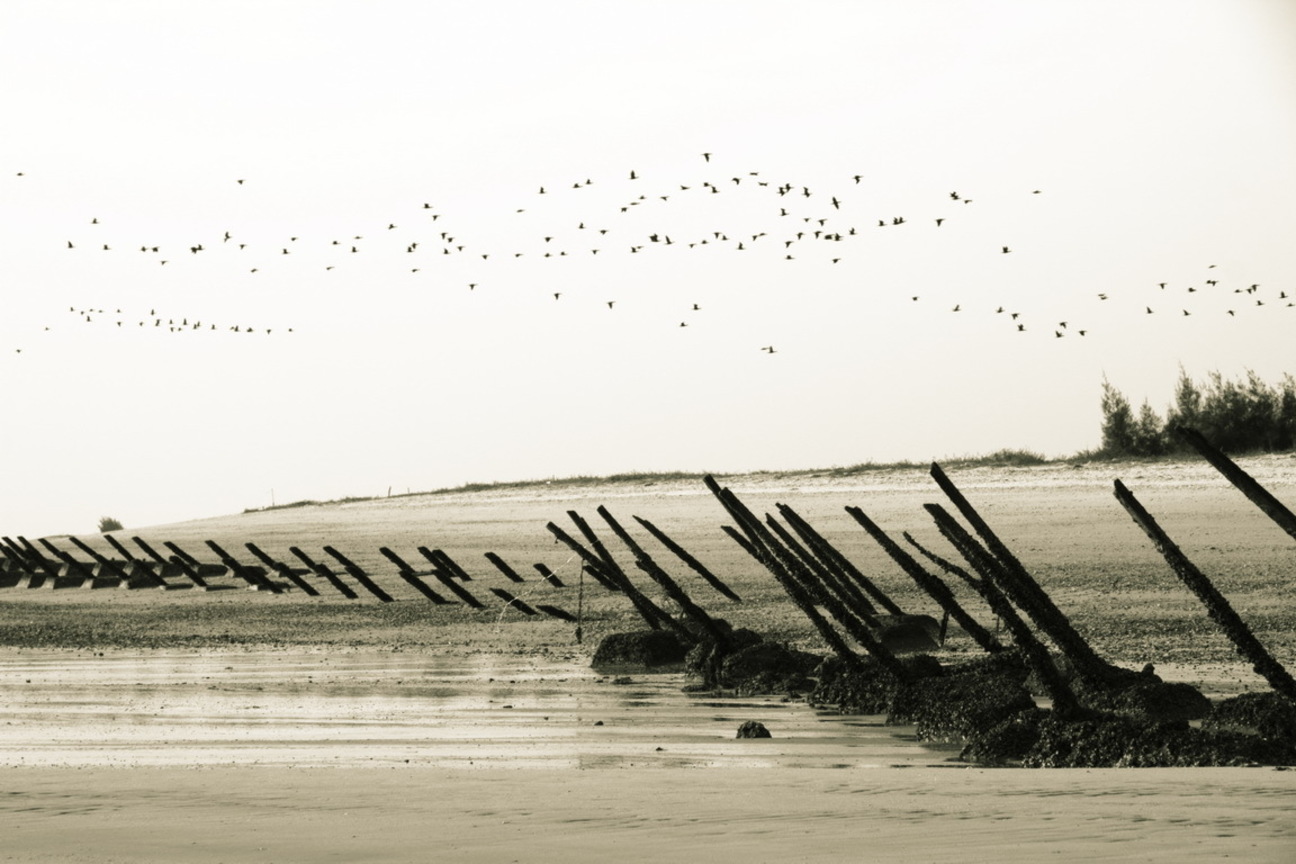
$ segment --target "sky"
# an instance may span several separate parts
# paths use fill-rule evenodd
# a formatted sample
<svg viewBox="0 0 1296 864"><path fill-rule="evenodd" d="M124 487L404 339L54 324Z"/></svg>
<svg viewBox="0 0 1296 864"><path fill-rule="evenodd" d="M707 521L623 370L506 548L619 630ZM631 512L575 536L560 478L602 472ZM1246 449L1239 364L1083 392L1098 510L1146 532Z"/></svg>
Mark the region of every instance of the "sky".
<svg viewBox="0 0 1296 864"><path fill-rule="evenodd" d="M1274 384L1296 364L1296 3L1285 0L738 2L104 2L8 0L0 36L0 387L4 388L0 534L92 533L103 515L135 528L297 501L418 491L481 482L671 470L729 473L939 459L1020 447L1058 458L1099 445L1103 380L1163 413L1179 375L1240 377L1249 369Z"/></svg>

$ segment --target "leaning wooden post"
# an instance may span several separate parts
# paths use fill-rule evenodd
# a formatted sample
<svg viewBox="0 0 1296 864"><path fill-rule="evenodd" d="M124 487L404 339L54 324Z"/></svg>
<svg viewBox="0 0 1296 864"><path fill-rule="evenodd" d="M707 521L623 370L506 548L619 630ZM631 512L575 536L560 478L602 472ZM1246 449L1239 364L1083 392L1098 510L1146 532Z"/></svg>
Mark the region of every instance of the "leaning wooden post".
<svg viewBox="0 0 1296 864"><path fill-rule="evenodd" d="M792 574L791 578L800 585L815 604L823 606L836 621L877 661L899 679L909 679L914 676L899 660L891 650L876 637L872 628L877 621L871 616L863 617L842 598L839 587L835 587L823 578L826 571L821 567L804 569L798 574ZM791 549L797 549L799 544L767 513L765 522L785 541L791 541Z"/></svg>
<svg viewBox="0 0 1296 864"><path fill-rule="evenodd" d="M793 511L791 507L786 505L778 505L795 529L799 524L810 537L814 546L820 547L825 555L835 562L837 566L879 606L888 613L894 615L905 614L901 608L883 591L825 538L821 535L805 520Z"/></svg>
<svg viewBox="0 0 1296 864"><path fill-rule="evenodd" d="M114 576L120 579L122 583L129 583L132 579L123 566L109 559L96 551L75 536L69 536L68 540ZM149 582L165 586L165 581L153 575L151 571L147 571Z"/></svg>
<svg viewBox="0 0 1296 864"><path fill-rule="evenodd" d="M338 590L346 599L358 599L358 594L330 569L325 565L314 560L297 546L289 547L289 552L299 559L311 571L324 578Z"/></svg>
<svg viewBox="0 0 1296 864"><path fill-rule="evenodd" d="M1192 447L1284 531L1296 540L1296 515L1221 451L1212 446L1199 432L1188 427L1175 425L1171 427L1171 432Z"/></svg>
<svg viewBox="0 0 1296 864"><path fill-rule="evenodd" d="M205 590L210 590L210 588L197 571L197 569L187 560L178 555L172 555L170 559L164 560L158 563L165 565L169 565L177 569L194 583L194 585Z"/></svg>
<svg viewBox="0 0 1296 864"><path fill-rule="evenodd" d="M847 506L846 510L887 553L916 584L937 602L980 647L989 652L994 653L1003 649L996 639L960 605L950 590L940 578L930 573L908 554L859 508Z"/></svg>
<svg viewBox="0 0 1296 864"><path fill-rule="evenodd" d="M162 579L163 574L168 566L180 567L171 560L163 556L139 536L135 536L130 539L138 546L151 558L155 561L158 566L157 576ZM196 586L205 590L209 587L199 573L185 561L185 566L180 568L181 572Z"/></svg>
<svg viewBox="0 0 1296 864"><path fill-rule="evenodd" d="M829 574L839 593L863 619L872 623L878 610L860 588L860 583L853 579L850 570L842 566L844 560L829 543L789 506L784 504L777 504L780 513L792 529L806 543L806 556L812 556L821 568ZM798 547L788 538L785 543L794 550ZM776 523L770 522L770 526L774 527Z"/></svg>
<svg viewBox="0 0 1296 864"><path fill-rule="evenodd" d="M876 625L877 620L870 605L865 602L861 604L862 595L852 594L846 585L839 581L836 573L802 544L770 514L766 514L765 525L791 554L795 556L803 566L797 575L802 583L811 589L812 595L831 594L848 615L863 625L871 627Z"/></svg>
<svg viewBox="0 0 1296 864"><path fill-rule="evenodd" d="M849 671L858 672L864 668L862 659L848 646L843 638L817 610L812 599L765 544L767 537L769 542L774 542L772 537L762 530L754 515L728 489L720 487L712 476L708 475L704 478L704 483L747 536L746 540L758 561L771 573L793 602L806 616L832 651L845 665ZM738 532L732 532L730 536L739 537Z"/></svg>
<svg viewBox="0 0 1296 864"><path fill-rule="evenodd" d="M533 567L552 587L559 588L565 587L565 585L553 571L546 565L542 563L534 563Z"/></svg>
<svg viewBox="0 0 1296 864"><path fill-rule="evenodd" d="M934 519L941 533L982 577L979 583L974 583L993 610L1001 617L1029 665L1053 702L1053 710L1063 719L1078 716L1081 710L1074 693L1062 677L1044 645L1017 614L997 586L1003 567L946 511L937 504L927 504L923 506Z"/></svg>
<svg viewBox="0 0 1296 864"><path fill-rule="evenodd" d="M103 539L111 546L129 563L138 563L138 561L126 547L122 544L111 534L103 534Z"/></svg>
<svg viewBox="0 0 1296 864"><path fill-rule="evenodd" d="M621 591L620 585L605 572L603 563L600 559L553 522L548 522L546 527L556 538L577 554L588 567L591 575L601 585L609 591Z"/></svg>
<svg viewBox="0 0 1296 864"><path fill-rule="evenodd" d="M509 580L516 583L523 583L524 579L505 561L497 554L493 552L485 552L484 557L490 562Z"/></svg>
<svg viewBox="0 0 1296 864"><path fill-rule="evenodd" d="M40 538L39 542L46 546L49 551L68 566L70 574L78 575L84 581L94 579L93 573L87 566L71 557L68 553L56 547L45 538ZM54 585L53 577L46 577L50 579L50 588Z"/></svg>
<svg viewBox="0 0 1296 864"><path fill-rule="evenodd" d="M26 551L14 547L25 559L28 563L28 570L33 576L42 571L51 580L57 577L58 569L50 560L46 558L24 537L19 536L19 539Z"/></svg>
<svg viewBox="0 0 1296 864"><path fill-rule="evenodd" d="M147 563L137 558L120 542L111 534L104 534L103 538L111 546L125 559L128 570L134 572L143 571L150 582L154 582L157 587L164 588L170 587L166 582L160 569L155 573L152 567Z"/></svg>
<svg viewBox="0 0 1296 864"><path fill-rule="evenodd" d="M1296 682L1283 666L1268 652L1215 586L1186 556L1172 541L1120 480L1115 480L1115 496L1136 523L1148 536L1174 572L1205 606L1209 615L1231 640L1240 654L1253 664L1254 671L1266 679L1275 691L1291 701L1296 702Z"/></svg>
<svg viewBox="0 0 1296 864"><path fill-rule="evenodd" d="M1104 680L1111 668L1079 633L1015 556L998 537L936 463L932 463L931 475L984 542L991 556L1002 565L996 569L996 584L1054 643L1068 658L1082 675L1091 679Z"/></svg>
<svg viewBox="0 0 1296 864"><path fill-rule="evenodd" d="M442 558L438 553L445 554L438 550L430 550L424 546L418 546L417 551L433 564L433 576L443 585L471 608L478 609L485 608L484 604L470 592L462 586L461 582L448 572Z"/></svg>
<svg viewBox="0 0 1296 864"><path fill-rule="evenodd" d="M721 530L728 536L741 548L760 563L764 565L763 554L742 532L730 525L722 525Z"/></svg>
<svg viewBox="0 0 1296 864"><path fill-rule="evenodd" d="M741 602L741 598L726 584L716 576L698 560L657 527L647 520L640 517L634 516L637 521L664 546L675 555L717 591L735 602Z"/></svg>
<svg viewBox="0 0 1296 864"><path fill-rule="evenodd" d="M436 605L445 605L451 602L428 586L420 579L416 571L400 556L388 547L380 547L378 551L390 561L397 566L400 577Z"/></svg>
<svg viewBox="0 0 1296 864"><path fill-rule="evenodd" d="M373 580L367 573L350 559L331 546L322 547L324 552L328 554L336 560L367 590L382 602L393 602L393 598L379 586Z"/></svg>
<svg viewBox="0 0 1296 864"><path fill-rule="evenodd" d="M319 596L319 592L304 579L296 573L283 562L271 557L263 551L253 542L245 542L245 547L259 560L265 565L276 572L279 576L295 585L309 596Z"/></svg>
<svg viewBox="0 0 1296 864"><path fill-rule="evenodd" d="M593 559L587 557L586 564L599 563L588 571L597 578L599 571L629 598L632 604L652 629L666 628L689 640L694 637L678 622L638 589L612 557L585 520L576 511L568 511L568 515L595 550Z"/></svg>
<svg viewBox="0 0 1296 864"><path fill-rule="evenodd" d="M704 632L718 643L723 644L728 643L728 634L699 606L687 594L652 558L645 556L636 559L636 565L655 581L680 608L681 612Z"/></svg>
<svg viewBox="0 0 1296 864"><path fill-rule="evenodd" d="M282 589L272 581L249 568L245 567L215 542L207 539L204 543L215 553L224 565L250 586L257 589L264 589L276 594L282 594Z"/></svg>
<svg viewBox="0 0 1296 864"><path fill-rule="evenodd" d="M21 563L26 568L29 564L34 566L35 562L29 559L29 552L21 547L12 539L7 536L0 537L0 542L6 549L12 559Z"/></svg>
<svg viewBox="0 0 1296 864"><path fill-rule="evenodd" d="M488 589L497 597L504 602L506 606L510 606L527 616L534 616L538 614L536 610L522 600L518 598L510 592L504 589L492 587Z"/></svg>
<svg viewBox="0 0 1296 864"><path fill-rule="evenodd" d="M472 576L447 553L441 549L437 549L436 552L441 563L442 568L446 571L447 575L451 575L463 582L473 581Z"/></svg>

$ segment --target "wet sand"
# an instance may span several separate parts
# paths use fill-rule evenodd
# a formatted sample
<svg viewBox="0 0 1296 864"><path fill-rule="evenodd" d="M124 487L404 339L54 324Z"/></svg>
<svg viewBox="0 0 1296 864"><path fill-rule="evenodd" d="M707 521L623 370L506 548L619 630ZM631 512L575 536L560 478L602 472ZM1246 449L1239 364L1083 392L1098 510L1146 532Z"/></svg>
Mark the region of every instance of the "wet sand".
<svg viewBox="0 0 1296 864"><path fill-rule="evenodd" d="M275 556L331 543L368 568L398 597L392 604L239 591L0 591L0 790L3 860L20 862L672 860L701 855L720 861L1035 861L1055 855L1086 861L1296 861L1296 772L1269 768L1045 770L971 768L951 760L955 750L924 746L876 717L825 716L796 701L685 696L679 676L633 676L622 685L587 668L597 636L635 623L622 597L585 591L586 645L574 646L570 625L504 611L432 606L401 586L375 548L444 547L474 573L474 586L509 585L480 561L482 551L496 551L528 575L526 597L575 609L576 588L550 589L527 569L537 560L568 577L575 568L543 528L573 507L588 516L603 502L625 522L638 513L665 529L744 595L739 606L688 582L708 610L821 653L814 635L768 578L719 532L720 508L691 481L422 497L244 514L139 531L152 542L170 539L201 555L205 538L234 550L250 539ZM951 475L1105 657L1134 669L1151 660L1167 679L1194 682L1211 696L1264 689L1110 496L1111 479L1120 476L1234 604L1283 663L1296 665L1291 541L1207 467L1132 465L973 470ZM858 504L887 530L939 545L920 504L941 499L921 471L848 478L760 475L727 481L755 509L790 502L908 609L925 610L925 601L841 510ZM1265 456L1246 465L1283 501L1296 501L1296 459ZM775 738L737 742L733 732L747 718L764 721ZM969 655L969 640L956 631L946 649L952 659Z"/></svg>
<svg viewBox="0 0 1296 864"><path fill-rule="evenodd" d="M956 749L921 745L908 727L885 727L882 717L837 715L773 697L735 699L684 695L681 675L601 677L579 659L481 655L465 659L370 652L232 652L198 656L157 652L10 652L0 658L0 685L10 698L0 713L0 823L7 862L553 861L670 860L701 854L720 861L1035 861L1055 853L1087 861L1290 861L1296 846L1296 772L1266 768L1043 771L971 768L954 761ZM766 723L772 739L736 740L735 729L748 718Z"/></svg>
<svg viewBox="0 0 1296 864"><path fill-rule="evenodd" d="M1037 862L1041 860L1207 862L1227 860L1287 864L1296 848L1291 802L1296 792L1296 773L1261 769L1038 771L927 768L838 771L820 769L608 770L537 769L204 767L197 769L6 769L0 807L7 862L145 862L680 861L701 857L714 861Z"/></svg>

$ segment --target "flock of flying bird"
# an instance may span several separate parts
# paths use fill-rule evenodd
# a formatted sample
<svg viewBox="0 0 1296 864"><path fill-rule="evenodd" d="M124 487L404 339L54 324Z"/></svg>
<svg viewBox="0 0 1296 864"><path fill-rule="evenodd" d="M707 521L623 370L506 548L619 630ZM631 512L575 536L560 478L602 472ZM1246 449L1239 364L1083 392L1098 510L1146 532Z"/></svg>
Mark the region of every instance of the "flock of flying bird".
<svg viewBox="0 0 1296 864"><path fill-rule="evenodd" d="M940 230L957 213L960 218L975 201L956 189L944 199L945 214L914 218L903 214L860 219L857 204L841 192L825 192L789 182L772 182L755 170L667 187L656 185L632 169L621 182L625 195L605 213L577 220L575 224L539 232L520 248L486 248L469 242L434 205L425 202L401 219L377 228L378 238L355 233L325 241L324 259L308 253L306 260L328 272L347 265L366 252L401 253L402 269L411 273L436 272L437 262L450 259L474 261L475 272L489 273L491 259L559 260L576 256L651 255L683 251L725 250L766 256L772 260L790 261L815 259L835 266L859 250L851 247L877 231ZM130 253L152 257L159 266L184 271L212 256L239 255L248 276L277 269L313 244L289 233L275 244L247 239L229 230L176 248L138 240L126 247L94 234L102 229L99 217L90 217L74 238L65 240L67 253ZM763 216L757 228L697 231L684 235L663 226L647 231L615 226L620 215L652 212L655 219L668 202L735 194L746 196L738 212ZM185 333L219 331L242 334L292 333L292 327L210 322L191 314L128 313L71 306L68 311L84 322ZM1230 316L1253 307L1294 307L1286 291L1265 294L1258 283L1232 289L1240 301L1226 312ZM580 192L595 184L588 178L567 185L538 187L534 200L516 208L516 214L528 214L559 194ZM1064 319L1042 325L1057 338L1087 335L1091 329ZM1022 334L1029 330L1021 313L999 305L993 312L1004 317L1008 330ZM1194 314L1185 303L1145 305L1143 314L1165 313L1186 316ZM1197 286L1171 289L1166 281L1158 284L1159 291L1219 291L1219 278L1206 278ZM702 303L694 302L681 308L680 328L690 327L690 315L702 311ZM986 253L1001 256L1014 253L1010 245L1002 244ZM709 152L700 157L709 172L718 168ZM600 300L609 311L617 311L618 298ZM486 282L472 281L462 286L473 292ZM771 343L758 349L773 356L778 351ZM564 290L550 290L554 301L562 302ZM858 187L865 178L858 173L849 178ZM1108 301L1109 293L1096 293L1096 302ZM964 313L961 301L949 310ZM245 177L232 181L244 188ZM403 225L413 219L418 228ZM1031 321L1031 333L1040 328Z"/></svg>

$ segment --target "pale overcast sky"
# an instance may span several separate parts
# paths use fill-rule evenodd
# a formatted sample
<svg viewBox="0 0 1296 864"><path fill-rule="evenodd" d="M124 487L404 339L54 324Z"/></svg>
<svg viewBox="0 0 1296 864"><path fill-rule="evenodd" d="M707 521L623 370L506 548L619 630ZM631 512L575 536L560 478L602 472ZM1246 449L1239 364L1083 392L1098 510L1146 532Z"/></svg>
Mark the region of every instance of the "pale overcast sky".
<svg viewBox="0 0 1296 864"><path fill-rule="evenodd" d="M1162 411L1180 374L1255 372L1276 383L1296 362L1296 3L1288 2L592 2L9 2L0 29L0 286L0 378L5 396L0 534L89 533L103 514L137 527L279 503L503 480L670 469L730 472L970 455L1012 446L1060 456L1098 445L1102 378Z"/></svg>

